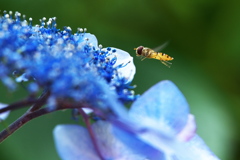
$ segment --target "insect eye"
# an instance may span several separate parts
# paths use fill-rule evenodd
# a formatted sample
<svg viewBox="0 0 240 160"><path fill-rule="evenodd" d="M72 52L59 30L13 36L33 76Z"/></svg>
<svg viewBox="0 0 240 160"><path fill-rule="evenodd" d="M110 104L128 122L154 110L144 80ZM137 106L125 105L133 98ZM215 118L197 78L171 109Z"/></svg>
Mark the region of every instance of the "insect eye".
<svg viewBox="0 0 240 160"><path fill-rule="evenodd" d="M141 55L142 53L142 51L144 47L142 46L141 46L136 49L138 50L136 50L138 55Z"/></svg>

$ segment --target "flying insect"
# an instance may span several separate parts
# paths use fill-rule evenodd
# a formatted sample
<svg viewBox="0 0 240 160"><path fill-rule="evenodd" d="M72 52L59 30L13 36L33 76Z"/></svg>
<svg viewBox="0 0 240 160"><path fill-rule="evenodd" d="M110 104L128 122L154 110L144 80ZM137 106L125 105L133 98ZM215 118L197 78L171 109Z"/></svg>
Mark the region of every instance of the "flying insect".
<svg viewBox="0 0 240 160"><path fill-rule="evenodd" d="M143 60L147 58L160 60L161 62L162 63L168 67L171 67L169 66L173 63L169 62L170 61L174 59L174 58L164 53L155 51L156 50L151 49L147 47L141 46L138 47L133 49L136 50L136 56L140 56L142 59Z"/></svg>

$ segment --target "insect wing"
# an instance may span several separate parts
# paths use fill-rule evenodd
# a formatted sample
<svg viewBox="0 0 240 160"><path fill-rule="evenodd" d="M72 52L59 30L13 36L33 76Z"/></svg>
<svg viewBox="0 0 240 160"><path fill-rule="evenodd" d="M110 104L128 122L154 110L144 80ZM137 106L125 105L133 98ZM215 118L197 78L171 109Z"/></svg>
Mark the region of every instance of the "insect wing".
<svg viewBox="0 0 240 160"><path fill-rule="evenodd" d="M153 50L158 52L159 51L163 50L168 44L170 42L168 41L155 48Z"/></svg>

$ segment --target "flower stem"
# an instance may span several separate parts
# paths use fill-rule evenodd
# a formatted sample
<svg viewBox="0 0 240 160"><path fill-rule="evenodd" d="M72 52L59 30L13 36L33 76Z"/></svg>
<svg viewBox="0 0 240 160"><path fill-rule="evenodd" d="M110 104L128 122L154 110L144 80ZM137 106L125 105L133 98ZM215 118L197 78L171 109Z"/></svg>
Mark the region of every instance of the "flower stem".
<svg viewBox="0 0 240 160"><path fill-rule="evenodd" d="M80 113L83 117L84 121L85 121L86 125L87 128L91 139L94 147L98 155L101 160L104 160L103 154L102 156L100 149L99 151L99 148L97 144L96 137L95 137L92 129L91 126L88 115L81 109L83 108L80 108L78 109Z"/></svg>
<svg viewBox="0 0 240 160"><path fill-rule="evenodd" d="M31 120L38 117L55 111L60 110L64 110L69 109L78 108L80 107L76 105L71 106L71 104L66 103L65 105L64 102L63 102L57 106L54 110L50 110L49 108L41 108L46 102L46 101L50 94L49 92L45 92L47 93L43 93L33 106L29 108L29 110L15 121L11 124L4 130L1 132L0 133L0 143L2 142L8 137L25 124ZM90 122L86 119L88 118L86 114L82 111L85 115L84 114L86 125L87 123L89 127L90 126ZM28 104L27 101L22 101L24 102L18 103L19 104ZM20 106L16 105L18 109ZM13 105L8 105L11 106L15 106Z"/></svg>
<svg viewBox="0 0 240 160"><path fill-rule="evenodd" d="M7 112L5 111L15 110L20 108L27 107L27 106L35 104L37 101L36 99L28 99L30 98L23 100L9 105L1 109L0 108L0 113Z"/></svg>
<svg viewBox="0 0 240 160"><path fill-rule="evenodd" d="M45 114L50 113L49 109L46 108L40 109L46 102L46 101L50 94L49 92L45 92L38 98L40 99L36 100L29 99L15 103L6 107L1 110L0 111L4 112L8 110L18 109L19 108L32 104L34 104L28 111L15 121L4 130L1 132L0 133L0 143L22 126L26 123L35 118Z"/></svg>
<svg viewBox="0 0 240 160"><path fill-rule="evenodd" d="M43 115L52 112L48 110L50 109L44 108L42 109L38 109L40 110L31 113L27 112L19 118L14 122L6 129L1 132L0 133L0 144L3 141L9 136L26 123L33 119Z"/></svg>
<svg viewBox="0 0 240 160"><path fill-rule="evenodd" d="M40 97L39 96L38 103L35 103L28 111L28 112L32 112L37 110L41 108L46 102L49 96L50 96L50 92L48 91L44 91Z"/></svg>

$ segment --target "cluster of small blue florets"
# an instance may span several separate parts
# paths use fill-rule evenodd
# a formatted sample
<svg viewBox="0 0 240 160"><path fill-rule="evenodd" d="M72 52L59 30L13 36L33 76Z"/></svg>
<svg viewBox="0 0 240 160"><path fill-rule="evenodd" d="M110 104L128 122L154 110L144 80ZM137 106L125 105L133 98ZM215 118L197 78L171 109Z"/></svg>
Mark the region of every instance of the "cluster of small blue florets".
<svg viewBox="0 0 240 160"><path fill-rule="evenodd" d="M0 17L0 78L5 86L12 90L15 90L17 86L17 82L24 82L29 92L38 92L40 88L49 90L53 98L69 98L77 101L83 99L86 95L87 92L98 93L97 88L100 86L107 86L101 84L106 83L109 88L116 91L118 97L122 102L133 101L136 97L131 89L130 83L125 78L118 75L118 68L124 67L128 64L113 65L117 62L117 56L111 56L116 50L109 47L105 50L100 46L98 46L97 41L94 35L86 33L86 29L79 28L77 32L73 35L70 27L66 27L62 30L56 28L56 18L50 18L46 23L46 18L40 19L40 25L33 26L31 17L28 22L23 15L17 12L13 15L13 12L4 12L4 15Z"/></svg>

